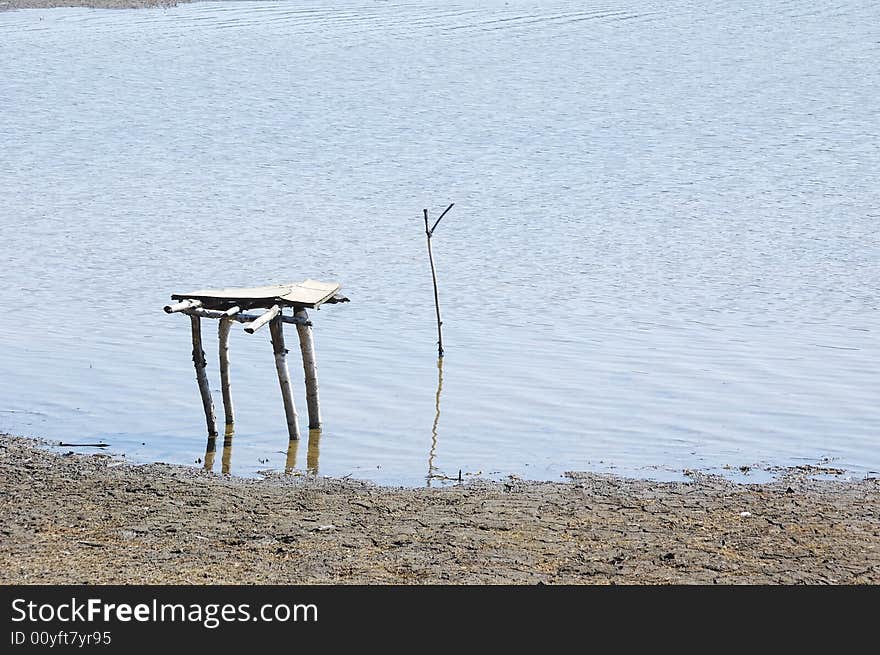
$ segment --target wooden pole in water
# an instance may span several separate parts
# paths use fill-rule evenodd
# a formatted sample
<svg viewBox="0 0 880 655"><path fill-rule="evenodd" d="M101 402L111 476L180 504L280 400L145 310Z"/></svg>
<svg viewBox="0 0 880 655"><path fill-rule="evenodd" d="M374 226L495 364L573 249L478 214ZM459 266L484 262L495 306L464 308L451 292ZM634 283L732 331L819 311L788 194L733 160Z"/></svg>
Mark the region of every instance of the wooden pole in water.
<svg viewBox="0 0 880 655"><path fill-rule="evenodd" d="M206 371L206 361L202 345L200 317L194 315L190 315L191 320L193 349L192 356L204 410L209 438L218 436L213 403Z"/></svg>
<svg viewBox="0 0 880 655"><path fill-rule="evenodd" d="M276 367L283 400L289 436L290 439L299 439L299 432L298 419L286 358L288 352L285 346L283 331L283 323L280 316L276 316L269 323L271 337L275 358Z"/></svg>
<svg viewBox="0 0 880 655"><path fill-rule="evenodd" d="M439 223L446 214L455 204L451 203L435 222L433 226L429 227L428 210L423 209L428 251L433 283L435 306L438 331L438 355L441 359L444 355L442 339L442 323L439 302L439 297L436 273L432 250L432 240L433 233Z"/></svg>
<svg viewBox="0 0 880 655"><path fill-rule="evenodd" d="M234 424L234 412L230 388L229 336L230 332L231 322L230 318L224 318L219 319L218 335L219 343L219 355L221 386L226 426Z"/></svg>
<svg viewBox="0 0 880 655"><path fill-rule="evenodd" d="M295 317L302 319L301 323L296 324L301 350L305 381L309 422L309 429L320 429L322 424L320 412L319 397L315 351L313 333L306 309L302 308L295 312Z"/></svg>

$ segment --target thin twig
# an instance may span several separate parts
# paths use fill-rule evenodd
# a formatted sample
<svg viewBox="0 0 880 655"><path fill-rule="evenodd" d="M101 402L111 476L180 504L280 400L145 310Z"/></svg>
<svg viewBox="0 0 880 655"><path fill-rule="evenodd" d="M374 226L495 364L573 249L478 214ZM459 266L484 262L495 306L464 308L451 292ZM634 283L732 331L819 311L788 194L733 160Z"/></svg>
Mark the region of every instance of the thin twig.
<svg viewBox="0 0 880 655"><path fill-rule="evenodd" d="M430 230L431 236L439 223L442 219L451 209L455 203L450 203L450 205L442 212L440 216L431 228Z"/></svg>
<svg viewBox="0 0 880 655"><path fill-rule="evenodd" d="M438 354L439 358L443 358L444 352L442 341L442 322L439 303L439 296L435 266L433 256L431 238L432 240L433 229L428 229L428 209L423 209L426 231L428 252L432 275L438 332ZM442 213L445 215L453 205L451 205ZM439 220L434 225L436 226Z"/></svg>

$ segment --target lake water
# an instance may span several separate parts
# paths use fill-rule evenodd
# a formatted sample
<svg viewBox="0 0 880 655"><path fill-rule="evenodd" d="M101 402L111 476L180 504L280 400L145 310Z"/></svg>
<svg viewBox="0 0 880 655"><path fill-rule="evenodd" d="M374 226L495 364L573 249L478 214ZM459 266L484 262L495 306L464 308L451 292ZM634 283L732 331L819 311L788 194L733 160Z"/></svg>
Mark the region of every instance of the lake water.
<svg viewBox="0 0 880 655"><path fill-rule="evenodd" d="M570 469L667 478L695 469L830 462L856 477L880 471L880 267L880 5L873 1L811 0L540 2L219 2L146 10L59 9L0 12L0 303L7 312L0 336L0 430L83 443L105 441L132 460L197 464L205 455L204 421L190 358L189 320L161 312L171 292L305 279L338 280L352 301L313 313L325 429L290 457L293 469L407 485L425 484L427 474L555 479ZM238 410L231 471L246 475L286 468L287 435L268 333L246 335L237 324L232 335L233 392ZM436 326L421 209L437 213L455 201L434 237L447 350L437 418ZM218 392L214 321L204 321L211 383ZM298 406L305 428L302 374L292 359Z"/></svg>

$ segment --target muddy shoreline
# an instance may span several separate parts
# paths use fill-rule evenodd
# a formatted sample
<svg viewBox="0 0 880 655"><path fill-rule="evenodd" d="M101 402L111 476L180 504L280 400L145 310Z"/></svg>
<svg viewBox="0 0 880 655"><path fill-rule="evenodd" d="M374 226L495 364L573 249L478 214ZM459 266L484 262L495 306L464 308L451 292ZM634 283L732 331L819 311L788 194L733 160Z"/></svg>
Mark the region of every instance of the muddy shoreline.
<svg viewBox="0 0 880 655"><path fill-rule="evenodd" d="M880 584L880 480L816 481L794 470L771 484L739 485L718 478L698 476L690 483L661 483L582 473L566 483L477 482L441 489L386 488L354 481L277 476L262 480L233 478L184 467L159 464L136 466L106 455L55 454L29 439L0 435L0 584L86 583L465 584L661 584L665 583Z"/></svg>

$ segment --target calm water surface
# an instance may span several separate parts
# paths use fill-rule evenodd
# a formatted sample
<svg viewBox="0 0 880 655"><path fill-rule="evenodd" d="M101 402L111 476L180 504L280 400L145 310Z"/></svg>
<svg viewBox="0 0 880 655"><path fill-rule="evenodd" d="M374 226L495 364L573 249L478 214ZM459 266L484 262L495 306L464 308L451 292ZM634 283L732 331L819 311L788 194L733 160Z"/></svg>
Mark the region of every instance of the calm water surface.
<svg viewBox="0 0 880 655"><path fill-rule="evenodd" d="M352 302L314 312L325 430L290 456L268 334L232 332L233 388L238 413L231 470L244 475L286 467L408 485L425 484L425 475L508 475L555 480L566 470L599 470L651 477L673 477L683 470L828 461L859 476L880 470L880 342L880 126L880 4L855 0L526 2L202 2L156 10L31 10L0 13L0 302L7 312L0 338L0 430L80 442L106 441L133 460L195 464L205 455L204 424L190 360L188 320L160 311L172 291L314 278L340 281ZM436 337L421 210L436 212L456 201L435 236L447 351L437 418ZM210 380L218 388L212 321L206 321ZM306 413L300 370L293 367L300 412Z"/></svg>

